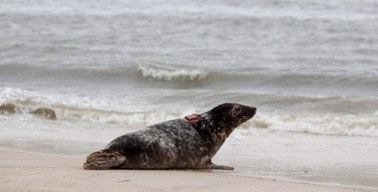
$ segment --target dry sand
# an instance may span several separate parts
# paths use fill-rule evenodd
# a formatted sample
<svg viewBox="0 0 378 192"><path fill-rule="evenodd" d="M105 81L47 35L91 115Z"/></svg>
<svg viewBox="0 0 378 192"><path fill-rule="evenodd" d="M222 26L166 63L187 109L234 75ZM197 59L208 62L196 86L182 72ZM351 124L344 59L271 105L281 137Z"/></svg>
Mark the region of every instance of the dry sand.
<svg viewBox="0 0 378 192"><path fill-rule="evenodd" d="M368 190L348 189L346 188L299 183L287 181L278 181L259 178L240 176L232 176L225 174L221 174L209 171L162 171L150 170L146 171L136 170L119 170L89 171L83 170L81 167L85 157L75 157L41 154L8 150L6 149L0 149L0 191L4 192L25 191L73 191L77 192L116 191L186 191L194 191L198 192L205 191L235 191L264 192L277 191L281 192L290 191L322 192L351 191L370 191Z"/></svg>

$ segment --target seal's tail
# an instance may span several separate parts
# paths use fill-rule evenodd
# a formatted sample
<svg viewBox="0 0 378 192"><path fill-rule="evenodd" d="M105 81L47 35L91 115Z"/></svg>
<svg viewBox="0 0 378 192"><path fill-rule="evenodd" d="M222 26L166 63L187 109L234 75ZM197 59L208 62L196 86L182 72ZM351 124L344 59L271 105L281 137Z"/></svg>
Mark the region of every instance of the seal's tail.
<svg viewBox="0 0 378 192"><path fill-rule="evenodd" d="M124 164L126 160L125 156L124 156L118 152L112 152L98 151L93 153L88 156L85 163L83 164L83 168L87 170L101 170L115 168L120 166Z"/></svg>

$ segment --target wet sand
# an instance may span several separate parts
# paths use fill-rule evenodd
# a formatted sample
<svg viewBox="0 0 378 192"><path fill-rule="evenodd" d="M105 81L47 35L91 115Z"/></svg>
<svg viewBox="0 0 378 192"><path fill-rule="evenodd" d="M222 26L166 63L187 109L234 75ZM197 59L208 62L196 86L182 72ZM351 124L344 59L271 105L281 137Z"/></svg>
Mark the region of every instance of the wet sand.
<svg viewBox="0 0 378 192"><path fill-rule="evenodd" d="M204 191L260 191L268 192L271 191L314 191L318 192L357 191L375 191L373 190L365 190L300 183L287 181L267 179L255 177L235 176L208 171L180 171L174 170L164 171L148 170L144 171L138 170L119 170L89 171L83 170L81 167L85 157L79 157L52 155L0 149L0 191L74 191L78 192L83 191L117 191L121 190L134 191L195 191L199 192Z"/></svg>

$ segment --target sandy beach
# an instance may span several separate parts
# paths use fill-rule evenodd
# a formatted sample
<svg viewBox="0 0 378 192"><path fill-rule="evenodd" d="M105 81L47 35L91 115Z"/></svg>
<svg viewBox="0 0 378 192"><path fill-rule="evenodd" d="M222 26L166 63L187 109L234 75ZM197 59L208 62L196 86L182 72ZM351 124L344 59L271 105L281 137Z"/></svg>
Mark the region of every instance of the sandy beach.
<svg viewBox="0 0 378 192"><path fill-rule="evenodd" d="M368 191L370 190L349 189L330 186L325 186L267 179L254 177L234 176L207 171L178 171L174 170L164 171L149 170L145 171L137 170L118 170L96 171L85 171L81 167L84 157L75 157L33 153L0 149L0 191L8 191L12 192L19 191L74 191L78 192L83 191L118 191L122 190L133 191L218 191L263 191L267 192L272 191L320 191L324 192L349 191Z"/></svg>
<svg viewBox="0 0 378 192"><path fill-rule="evenodd" d="M310 0L252 1L248 0L220 1L113 0L109 1L93 0L89 1L75 0L56 1L48 0L0 0L0 192L101 191L256 191L260 192L273 191L378 191L378 24L378 1L368 0ZM202 114L223 103L237 103L258 108L255 116L235 129L212 159L215 164L234 167L234 171L174 170L120 170L88 171L81 168L86 155L104 148L117 137L160 123L186 117L192 114ZM215 115L218 122L233 123ZM201 130L206 125L214 127L213 122L201 124Z"/></svg>

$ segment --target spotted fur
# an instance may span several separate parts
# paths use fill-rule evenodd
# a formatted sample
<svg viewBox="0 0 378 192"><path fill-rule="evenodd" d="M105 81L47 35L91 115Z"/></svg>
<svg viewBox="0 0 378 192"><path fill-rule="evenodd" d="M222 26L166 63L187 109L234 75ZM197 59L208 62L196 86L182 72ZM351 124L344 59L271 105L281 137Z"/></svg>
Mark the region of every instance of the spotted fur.
<svg viewBox="0 0 378 192"><path fill-rule="evenodd" d="M110 169L114 168L123 169L234 169L230 167L214 165L211 161L212 157L214 156L226 139L236 127L253 117L256 112L256 108L234 103L226 103L218 106L207 112L200 114L198 118L193 120L181 119L172 120L150 126L142 130L133 133L129 133L119 137L110 142L106 148L100 151L90 154L83 166L86 169Z"/></svg>

